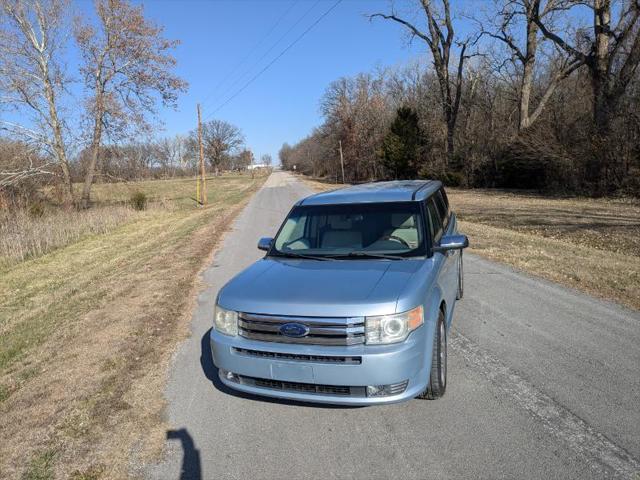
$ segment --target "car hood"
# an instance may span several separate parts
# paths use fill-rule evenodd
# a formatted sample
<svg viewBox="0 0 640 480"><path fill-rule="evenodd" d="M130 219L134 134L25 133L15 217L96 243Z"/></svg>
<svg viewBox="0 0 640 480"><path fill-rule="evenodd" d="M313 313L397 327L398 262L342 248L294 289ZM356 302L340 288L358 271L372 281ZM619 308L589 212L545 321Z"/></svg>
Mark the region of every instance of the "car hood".
<svg viewBox="0 0 640 480"><path fill-rule="evenodd" d="M397 301L411 278L424 264L424 260L350 260L320 261L304 259L280 259L266 257L252 265L231 280L219 293L218 303L224 308L243 312L282 315L317 316L357 316L395 313Z"/></svg>

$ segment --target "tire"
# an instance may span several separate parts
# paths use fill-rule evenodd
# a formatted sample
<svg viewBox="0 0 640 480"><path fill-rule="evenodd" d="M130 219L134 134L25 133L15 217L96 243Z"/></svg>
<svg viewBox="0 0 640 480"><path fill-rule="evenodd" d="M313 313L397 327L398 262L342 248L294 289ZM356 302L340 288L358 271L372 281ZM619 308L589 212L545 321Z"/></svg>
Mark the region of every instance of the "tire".
<svg viewBox="0 0 640 480"><path fill-rule="evenodd" d="M440 311L436 327L436 331L434 335L434 341L430 374L430 380L428 386L423 393L417 397L421 399L434 400L443 396L446 390L447 376L447 337L446 326L443 312Z"/></svg>
<svg viewBox="0 0 640 480"><path fill-rule="evenodd" d="M463 298L464 291L464 287L463 264L463 253L461 249L459 253L458 268L458 287L456 299L459 300Z"/></svg>

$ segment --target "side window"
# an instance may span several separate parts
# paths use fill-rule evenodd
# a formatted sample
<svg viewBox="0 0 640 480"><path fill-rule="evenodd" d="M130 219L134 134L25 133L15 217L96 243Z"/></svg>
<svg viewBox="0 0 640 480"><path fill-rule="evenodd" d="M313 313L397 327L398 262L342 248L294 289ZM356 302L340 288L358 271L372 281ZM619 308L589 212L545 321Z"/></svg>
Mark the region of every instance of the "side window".
<svg viewBox="0 0 640 480"><path fill-rule="evenodd" d="M448 225L449 217L448 207L446 202L443 196L443 191L442 189L432 195L441 218L442 220L443 228L445 231Z"/></svg>
<svg viewBox="0 0 640 480"><path fill-rule="evenodd" d="M301 217L300 218L298 222L293 229L291 233L291 238L294 239L299 239L304 237L304 232L305 226L307 222L307 217L306 215Z"/></svg>
<svg viewBox="0 0 640 480"><path fill-rule="evenodd" d="M434 202L434 198L432 197L427 200L427 211L429 216L430 230L431 236L434 243L438 242L442 236L443 232L443 227L441 217L439 212Z"/></svg>
<svg viewBox="0 0 640 480"><path fill-rule="evenodd" d="M291 244L298 240L302 239L304 235L305 226L307 222L307 218L306 214L301 216L288 218L279 235L275 247L279 250L283 248L288 248L287 244ZM285 244L284 239L291 239Z"/></svg>

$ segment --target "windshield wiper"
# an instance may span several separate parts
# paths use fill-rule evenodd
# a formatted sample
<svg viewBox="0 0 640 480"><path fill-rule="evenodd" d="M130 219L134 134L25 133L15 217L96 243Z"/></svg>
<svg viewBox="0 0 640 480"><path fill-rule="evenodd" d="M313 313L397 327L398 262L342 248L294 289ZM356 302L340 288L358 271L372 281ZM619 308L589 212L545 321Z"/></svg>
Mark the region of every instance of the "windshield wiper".
<svg viewBox="0 0 640 480"><path fill-rule="evenodd" d="M382 259L399 260L403 260L407 257L405 257L398 255L384 254L372 253L361 251L354 251L349 253L341 254L333 254L329 256L336 259L341 258L371 258Z"/></svg>
<svg viewBox="0 0 640 480"><path fill-rule="evenodd" d="M325 261L329 260L333 260L335 259L325 256L320 256L304 254L292 252L282 252L278 251L277 253L271 255L275 256L293 258L300 258Z"/></svg>

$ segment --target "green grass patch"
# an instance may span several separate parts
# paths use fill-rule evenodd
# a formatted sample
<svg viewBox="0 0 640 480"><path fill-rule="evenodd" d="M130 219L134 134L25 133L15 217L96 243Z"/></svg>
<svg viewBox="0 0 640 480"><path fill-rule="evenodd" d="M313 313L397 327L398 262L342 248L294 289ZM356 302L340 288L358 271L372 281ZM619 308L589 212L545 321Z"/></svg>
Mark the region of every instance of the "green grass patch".
<svg viewBox="0 0 640 480"><path fill-rule="evenodd" d="M20 480L50 480L54 478L54 473L53 468L56 454L55 450L46 450L35 455L29 463L27 468L23 473Z"/></svg>
<svg viewBox="0 0 640 480"><path fill-rule="evenodd" d="M0 403L1 403L7 399L10 395L11 394L10 390L7 386L0 384Z"/></svg>

